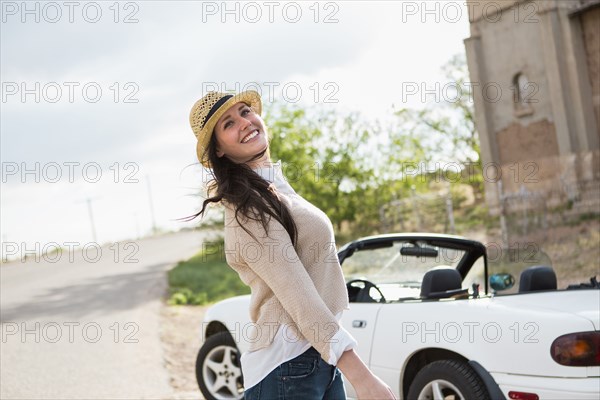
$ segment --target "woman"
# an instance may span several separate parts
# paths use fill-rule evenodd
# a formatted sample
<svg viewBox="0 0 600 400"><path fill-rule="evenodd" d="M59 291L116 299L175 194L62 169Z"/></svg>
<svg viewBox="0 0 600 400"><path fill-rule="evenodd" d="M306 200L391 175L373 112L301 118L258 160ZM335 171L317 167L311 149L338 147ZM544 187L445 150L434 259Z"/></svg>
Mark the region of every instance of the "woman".
<svg viewBox="0 0 600 400"><path fill-rule="evenodd" d="M394 399L391 390L366 367L354 350L357 342L339 324L343 310L348 308L348 297L340 265L337 259L332 224L326 215L295 192L282 175L280 163L271 163L267 130L260 116L262 108L259 94L252 90L235 95L211 92L195 103L190 114L190 122L197 139L197 154L201 164L213 170L214 180L200 212L194 216L202 215L209 203L221 202L225 208L225 250L227 262L251 288L250 316L254 324L250 351L243 354L241 360L246 399L346 399L340 369L354 387L360 399Z"/></svg>

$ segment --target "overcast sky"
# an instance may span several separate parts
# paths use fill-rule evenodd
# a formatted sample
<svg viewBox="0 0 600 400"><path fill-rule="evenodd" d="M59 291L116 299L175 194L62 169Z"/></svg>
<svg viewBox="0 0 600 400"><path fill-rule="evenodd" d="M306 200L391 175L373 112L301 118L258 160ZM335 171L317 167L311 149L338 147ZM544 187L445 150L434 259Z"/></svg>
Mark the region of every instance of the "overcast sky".
<svg viewBox="0 0 600 400"><path fill-rule="evenodd" d="M264 102L276 101L359 112L367 118L386 118L393 106L422 106L419 95L403 99L402 88L408 82L431 86L443 79L439 68L457 53L464 53L463 41L470 34L465 2L428 2L428 14L423 2L376 1L296 2L228 2L226 10L222 2L168 1L100 2L30 2L26 3L3 1L1 31L1 157L2 161L1 228L4 253L7 243L26 243L27 249L69 242L86 243L94 240L86 200L91 199L97 242L123 240L148 233L152 225L150 192L156 224L163 229L177 229L187 225L173 220L194 213L200 199L192 197L200 183L194 137L187 121L191 106L208 89L260 88Z"/></svg>

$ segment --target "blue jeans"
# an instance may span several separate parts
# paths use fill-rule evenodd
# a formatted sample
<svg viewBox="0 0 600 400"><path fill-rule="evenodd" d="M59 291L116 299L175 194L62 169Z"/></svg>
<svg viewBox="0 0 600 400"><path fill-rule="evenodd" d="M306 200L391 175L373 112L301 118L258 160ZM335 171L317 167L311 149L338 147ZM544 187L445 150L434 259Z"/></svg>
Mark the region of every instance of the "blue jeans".
<svg viewBox="0 0 600 400"><path fill-rule="evenodd" d="M338 368L325 362L317 351L312 347L299 356L280 365L256 385L246 390L244 396L244 400L345 400L346 396L341 373Z"/></svg>

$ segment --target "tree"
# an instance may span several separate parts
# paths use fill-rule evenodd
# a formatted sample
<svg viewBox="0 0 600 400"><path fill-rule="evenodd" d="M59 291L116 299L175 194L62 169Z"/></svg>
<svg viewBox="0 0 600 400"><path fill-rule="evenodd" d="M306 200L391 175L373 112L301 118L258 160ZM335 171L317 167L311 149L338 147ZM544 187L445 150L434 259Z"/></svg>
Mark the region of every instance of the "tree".
<svg viewBox="0 0 600 400"><path fill-rule="evenodd" d="M482 189L481 166L478 136L474 124L471 97L465 84L468 75L464 56L455 56L443 68L448 79L466 92L439 106L429 106L420 110L402 109L396 112L397 119L391 126L382 126L379 121L367 121L358 114L339 115L330 110L311 108L307 109L275 103L265 108L265 119L269 128L271 158L275 161L282 159L284 173L296 191L327 214L339 233L345 221L352 224L352 235L376 233L380 225L379 208L390 201L410 195L411 190L428 191L432 179L426 168L438 161L459 163L464 168L457 172L458 179L468 183L480 194ZM470 176L460 175L469 170Z"/></svg>
<svg viewBox="0 0 600 400"><path fill-rule="evenodd" d="M340 119L331 111L318 111L287 107L277 105L267 109L265 117L271 138L270 149L273 160L282 159L285 175L297 192L326 213L339 231L343 221L354 221L362 212L361 202L364 198L364 193L370 189L373 172L359 157L361 146L368 146L370 133L359 121L357 115L350 115Z"/></svg>
<svg viewBox="0 0 600 400"><path fill-rule="evenodd" d="M401 109L396 112L401 125L411 137L418 138L424 147L427 154L426 160L432 164L433 169L442 168L450 162L457 163L462 166L461 181L467 183L473 187L475 195L479 197L483 196L483 183L479 137L474 122L474 109L472 99L472 86L467 84L469 77L464 54L457 54L441 68L448 80L448 86L456 89L450 92L444 102L438 105L428 105L421 109ZM437 171L444 173L448 171Z"/></svg>

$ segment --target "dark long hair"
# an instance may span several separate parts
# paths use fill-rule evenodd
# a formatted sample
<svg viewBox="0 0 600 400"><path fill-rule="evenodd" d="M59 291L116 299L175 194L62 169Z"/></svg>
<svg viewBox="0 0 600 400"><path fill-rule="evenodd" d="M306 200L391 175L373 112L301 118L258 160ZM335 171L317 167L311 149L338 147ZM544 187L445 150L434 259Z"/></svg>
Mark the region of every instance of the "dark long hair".
<svg viewBox="0 0 600 400"><path fill-rule="evenodd" d="M226 155L218 157L216 149L217 145L216 134L213 132L206 150L213 173L213 179L209 183L207 193L208 197L203 202L201 211L184 219L188 221L204 214L208 205L212 203L218 203L223 200L235 207L235 217L240 226L256 240L255 236L244 227L239 218L240 214L246 218L260 222L268 235L268 224L271 218L275 218L286 230L295 246L297 239L297 228L289 209L281 200L276 190L272 187L271 183L266 181L246 164L233 162ZM268 147L263 151L257 154L249 162L260 158L268 151Z"/></svg>

